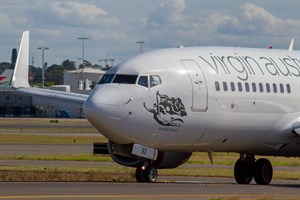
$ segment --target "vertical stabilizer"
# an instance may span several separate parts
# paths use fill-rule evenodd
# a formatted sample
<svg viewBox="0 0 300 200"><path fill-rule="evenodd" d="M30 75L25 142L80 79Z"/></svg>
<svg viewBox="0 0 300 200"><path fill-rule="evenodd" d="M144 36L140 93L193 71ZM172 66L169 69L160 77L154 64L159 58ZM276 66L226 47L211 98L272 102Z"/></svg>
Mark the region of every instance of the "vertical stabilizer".
<svg viewBox="0 0 300 200"><path fill-rule="evenodd" d="M294 38L292 38L288 51L292 51L293 49Z"/></svg>
<svg viewBox="0 0 300 200"><path fill-rule="evenodd" d="M14 88L29 87L30 87L28 81L28 76L29 56L29 31L24 31L22 37L20 45L16 63L12 79L11 84Z"/></svg>

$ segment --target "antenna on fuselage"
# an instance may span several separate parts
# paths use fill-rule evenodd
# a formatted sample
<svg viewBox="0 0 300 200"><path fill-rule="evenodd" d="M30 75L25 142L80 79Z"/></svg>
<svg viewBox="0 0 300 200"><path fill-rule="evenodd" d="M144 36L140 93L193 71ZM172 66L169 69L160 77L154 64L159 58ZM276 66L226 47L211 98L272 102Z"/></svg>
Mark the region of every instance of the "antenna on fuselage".
<svg viewBox="0 0 300 200"><path fill-rule="evenodd" d="M294 38L292 38L291 43L290 43L288 51L292 51L293 49Z"/></svg>

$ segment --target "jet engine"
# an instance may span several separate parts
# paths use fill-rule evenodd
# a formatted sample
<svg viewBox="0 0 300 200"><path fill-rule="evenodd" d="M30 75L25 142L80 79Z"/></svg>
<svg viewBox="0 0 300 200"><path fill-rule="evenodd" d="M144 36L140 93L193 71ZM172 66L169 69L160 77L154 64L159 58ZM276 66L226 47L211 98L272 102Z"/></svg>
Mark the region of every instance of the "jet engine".
<svg viewBox="0 0 300 200"><path fill-rule="evenodd" d="M123 145L119 144L109 141L108 146L108 151L113 160L119 164L122 165L130 167L138 167L144 163L145 159L146 158L139 157L131 154L132 148L132 144L128 145ZM192 152L158 152L157 160L153 161L153 166L159 169L175 168L189 160L192 154Z"/></svg>

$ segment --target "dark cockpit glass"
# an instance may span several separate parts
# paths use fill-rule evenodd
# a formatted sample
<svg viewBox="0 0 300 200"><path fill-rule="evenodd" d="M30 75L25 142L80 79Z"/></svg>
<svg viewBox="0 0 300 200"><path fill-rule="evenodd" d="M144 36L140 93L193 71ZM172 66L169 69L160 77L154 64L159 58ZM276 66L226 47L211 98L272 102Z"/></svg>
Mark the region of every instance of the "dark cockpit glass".
<svg viewBox="0 0 300 200"><path fill-rule="evenodd" d="M113 82L113 83L126 84L135 84L138 76L136 75L125 75L117 74L114 79Z"/></svg>
<svg viewBox="0 0 300 200"><path fill-rule="evenodd" d="M113 78L114 78L115 74L104 74L102 78L100 79L99 84L104 84L111 83Z"/></svg>
<svg viewBox="0 0 300 200"><path fill-rule="evenodd" d="M122 84L135 84L138 76L136 75L131 75L115 74L104 74L100 81L99 80L99 84L115 83Z"/></svg>

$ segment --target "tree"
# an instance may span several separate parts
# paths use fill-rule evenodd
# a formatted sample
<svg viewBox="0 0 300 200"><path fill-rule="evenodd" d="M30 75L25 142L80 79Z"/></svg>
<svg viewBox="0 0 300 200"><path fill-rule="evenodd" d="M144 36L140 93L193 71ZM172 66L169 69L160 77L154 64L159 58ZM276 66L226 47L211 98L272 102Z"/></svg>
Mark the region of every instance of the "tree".
<svg viewBox="0 0 300 200"><path fill-rule="evenodd" d="M75 64L75 62L73 61L69 61L68 59L64 61L63 60L62 64L65 70L75 70L76 69Z"/></svg>

